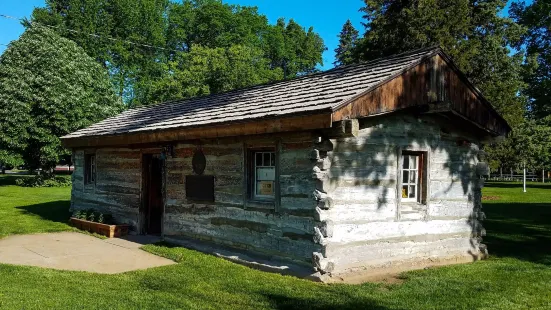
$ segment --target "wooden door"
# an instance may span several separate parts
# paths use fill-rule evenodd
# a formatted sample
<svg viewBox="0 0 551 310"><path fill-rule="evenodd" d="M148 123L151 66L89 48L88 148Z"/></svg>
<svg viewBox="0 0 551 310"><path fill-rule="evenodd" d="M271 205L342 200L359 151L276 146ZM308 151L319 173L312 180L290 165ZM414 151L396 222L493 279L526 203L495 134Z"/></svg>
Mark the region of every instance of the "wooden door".
<svg viewBox="0 0 551 310"><path fill-rule="evenodd" d="M161 234L162 227L163 209L162 178L162 161L159 156L149 154L145 154L143 159L144 179L143 193L144 205L143 211L144 213L144 232L147 234L157 235Z"/></svg>

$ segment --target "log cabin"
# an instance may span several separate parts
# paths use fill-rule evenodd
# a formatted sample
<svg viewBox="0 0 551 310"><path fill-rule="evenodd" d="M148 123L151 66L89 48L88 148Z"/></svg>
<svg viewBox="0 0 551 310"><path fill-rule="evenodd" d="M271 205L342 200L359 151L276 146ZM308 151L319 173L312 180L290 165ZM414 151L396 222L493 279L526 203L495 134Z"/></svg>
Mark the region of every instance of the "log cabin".
<svg viewBox="0 0 551 310"><path fill-rule="evenodd" d="M62 144L73 151L74 166L71 209L76 210L92 208L112 214L119 222L130 224L134 233L159 235L166 241L232 258L249 265L329 282L360 271L365 275L418 268L430 265L466 262L484 258L488 252L482 241L484 234L481 189L488 170L482 149L484 144L508 134L511 128L441 48L432 47L283 81L223 93L135 108L63 137Z"/></svg>

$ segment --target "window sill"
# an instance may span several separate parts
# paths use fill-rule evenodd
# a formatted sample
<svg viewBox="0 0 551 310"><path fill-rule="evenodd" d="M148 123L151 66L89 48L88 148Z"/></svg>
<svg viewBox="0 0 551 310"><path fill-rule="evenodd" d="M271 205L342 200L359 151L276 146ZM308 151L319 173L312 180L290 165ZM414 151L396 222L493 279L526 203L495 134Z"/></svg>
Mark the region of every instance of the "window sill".
<svg viewBox="0 0 551 310"><path fill-rule="evenodd" d="M189 198L186 198L186 203L191 204L211 205L216 205L216 202L212 200L205 200Z"/></svg>
<svg viewBox="0 0 551 310"><path fill-rule="evenodd" d="M254 209L271 210L275 210L275 201L271 200L270 201L264 200L247 200L245 205L246 209Z"/></svg>
<svg viewBox="0 0 551 310"><path fill-rule="evenodd" d="M405 201L401 201L401 205L412 206L425 206L428 204L424 203L417 202Z"/></svg>

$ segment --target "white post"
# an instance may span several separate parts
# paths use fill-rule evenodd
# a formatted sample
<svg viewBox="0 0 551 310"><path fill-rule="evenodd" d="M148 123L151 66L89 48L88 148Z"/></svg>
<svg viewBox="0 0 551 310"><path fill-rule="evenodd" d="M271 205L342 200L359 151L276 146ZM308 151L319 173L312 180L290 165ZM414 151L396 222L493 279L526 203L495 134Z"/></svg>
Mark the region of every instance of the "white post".
<svg viewBox="0 0 551 310"><path fill-rule="evenodd" d="M542 169L542 182L545 183L545 169Z"/></svg>
<svg viewBox="0 0 551 310"><path fill-rule="evenodd" d="M526 167L524 162L523 177L523 192L526 193Z"/></svg>

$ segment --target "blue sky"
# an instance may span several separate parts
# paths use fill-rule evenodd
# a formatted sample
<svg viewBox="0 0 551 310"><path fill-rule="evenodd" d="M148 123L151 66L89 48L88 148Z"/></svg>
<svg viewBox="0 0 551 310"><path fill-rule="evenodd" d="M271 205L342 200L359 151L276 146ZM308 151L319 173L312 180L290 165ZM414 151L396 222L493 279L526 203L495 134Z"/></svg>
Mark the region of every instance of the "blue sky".
<svg viewBox="0 0 551 310"><path fill-rule="evenodd" d="M363 0L343 0L339 1L331 0L224 0L225 3L237 4L251 6L257 6L260 13L267 16L271 24L274 24L278 18L283 17L288 19L292 18L301 25L306 28L313 26L315 31L321 35L328 49L323 56L324 65L322 69L328 69L333 67L334 57L334 51L338 44L338 35L344 24L348 18L353 22L354 26L363 34L363 27L361 24L361 18L362 14L358 11L363 4Z"/></svg>
<svg viewBox="0 0 551 310"><path fill-rule="evenodd" d="M324 65L322 69L330 69L334 60L334 50L338 44L338 40L337 36L346 20L350 19L358 30L363 34L363 28L360 23L362 14L358 11L364 2L361 0L343 0L339 1L329 0L222 0L226 3L237 4L249 6L257 6L260 13L266 15L271 23L275 23L279 17L292 18L300 24L305 27L313 26L315 31L319 33L323 38L328 49L323 55ZM21 0L17 1L5 0L0 0L0 14L9 15L17 17L29 17L34 7L41 7L45 5L43 0ZM20 36L24 29L17 21L0 18L0 44L7 44L11 41L16 39ZM0 45L0 54L5 50L6 46Z"/></svg>

